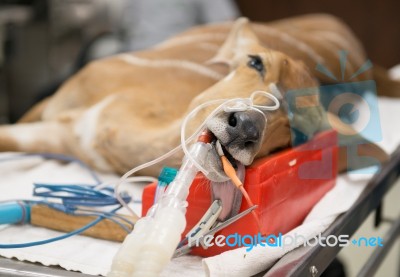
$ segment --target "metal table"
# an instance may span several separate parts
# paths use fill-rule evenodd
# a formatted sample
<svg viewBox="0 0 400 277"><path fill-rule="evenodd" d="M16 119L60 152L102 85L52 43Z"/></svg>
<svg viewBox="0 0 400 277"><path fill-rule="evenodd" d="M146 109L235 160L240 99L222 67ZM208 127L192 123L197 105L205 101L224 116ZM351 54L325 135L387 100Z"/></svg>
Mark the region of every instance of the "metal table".
<svg viewBox="0 0 400 277"><path fill-rule="evenodd" d="M30 277L92 277L92 275L88 275L76 272L67 271L61 268L57 267L46 267L39 264L29 263L10 259L0 258L0 276L4 276L17 277L21 276Z"/></svg>

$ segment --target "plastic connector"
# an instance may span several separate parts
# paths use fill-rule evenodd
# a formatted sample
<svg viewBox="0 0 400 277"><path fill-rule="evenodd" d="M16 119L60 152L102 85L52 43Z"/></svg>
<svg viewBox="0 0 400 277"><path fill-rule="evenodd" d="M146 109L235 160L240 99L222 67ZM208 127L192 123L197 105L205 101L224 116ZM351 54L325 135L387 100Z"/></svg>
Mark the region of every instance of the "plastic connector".
<svg viewBox="0 0 400 277"><path fill-rule="evenodd" d="M22 201L11 201L13 202L8 202L1 204L0 205L0 225L3 224L20 224L29 223L30 221L30 205Z"/></svg>
<svg viewBox="0 0 400 277"><path fill-rule="evenodd" d="M156 192L154 199L154 204L156 204L162 196L164 193L166 188L175 178L178 172L178 170L174 168L168 167L164 167L161 172L158 178L158 180Z"/></svg>
<svg viewBox="0 0 400 277"><path fill-rule="evenodd" d="M164 167L161 172L158 178L158 181L163 183L163 184L167 185L173 181L177 174L178 170L175 168L168 167Z"/></svg>

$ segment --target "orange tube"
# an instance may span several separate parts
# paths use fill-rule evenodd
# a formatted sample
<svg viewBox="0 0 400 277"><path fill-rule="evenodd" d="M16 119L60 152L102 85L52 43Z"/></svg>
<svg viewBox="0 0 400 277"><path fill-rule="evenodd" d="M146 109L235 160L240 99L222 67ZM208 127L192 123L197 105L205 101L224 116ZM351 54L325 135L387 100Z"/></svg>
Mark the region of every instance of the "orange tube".
<svg viewBox="0 0 400 277"><path fill-rule="evenodd" d="M254 206L254 205L245 189L244 190L243 184L238 177L237 178L236 172L232 165L229 161L225 156L221 156L221 160L223 165L223 168L225 173L240 190L242 193L247 202L250 207ZM258 216L254 210L251 212L257 224L259 230L261 233L261 224Z"/></svg>

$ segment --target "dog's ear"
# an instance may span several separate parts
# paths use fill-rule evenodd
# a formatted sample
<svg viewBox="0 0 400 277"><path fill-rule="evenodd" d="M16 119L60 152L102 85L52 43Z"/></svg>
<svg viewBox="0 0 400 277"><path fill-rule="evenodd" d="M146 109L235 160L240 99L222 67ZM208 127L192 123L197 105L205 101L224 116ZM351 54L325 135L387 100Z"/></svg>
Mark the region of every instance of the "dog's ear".
<svg viewBox="0 0 400 277"><path fill-rule="evenodd" d="M377 145L363 137L355 130L348 125L344 123L335 115L331 113L327 113L327 120L330 127L336 130L338 134L339 152L338 168L339 172L354 170L376 165L380 165L388 161L389 155L381 148Z"/></svg>
<svg viewBox="0 0 400 277"><path fill-rule="evenodd" d="M208 64L225 64L231 67L233 66L235 55L246 52L246 50L250 49L252 45L258 44L259 40L251 28L248 18L241 17L235 21L231 30L222 46L220 48L215 56L206 62Z"/></svg>

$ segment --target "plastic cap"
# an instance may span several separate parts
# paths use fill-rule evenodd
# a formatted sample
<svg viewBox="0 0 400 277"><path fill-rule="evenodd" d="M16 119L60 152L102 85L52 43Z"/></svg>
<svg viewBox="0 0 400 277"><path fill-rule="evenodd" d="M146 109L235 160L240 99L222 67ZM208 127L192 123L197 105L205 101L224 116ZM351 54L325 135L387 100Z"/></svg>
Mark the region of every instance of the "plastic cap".
<svg viewBox="0 0 400 277"><path fill-rule="evenodd" d="M175 168L168 167L164 167L161 172L158 178L159 181L164 183L167 184L171 183L174 179L177 174L178 170Z"/></svg>

